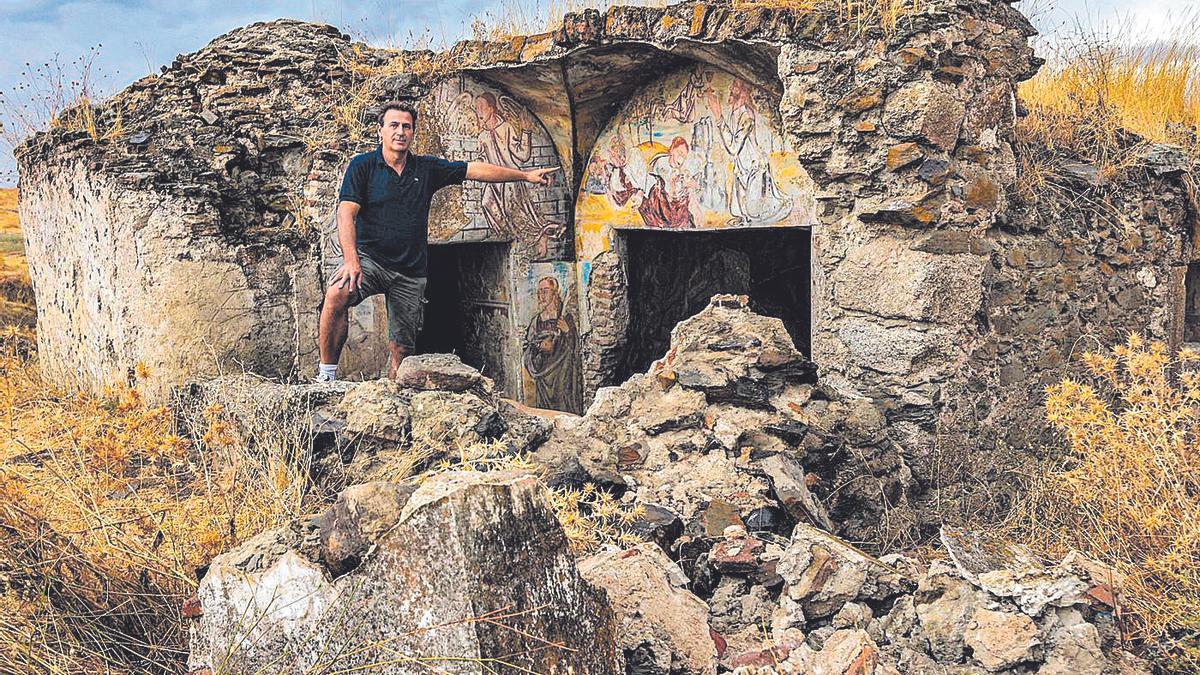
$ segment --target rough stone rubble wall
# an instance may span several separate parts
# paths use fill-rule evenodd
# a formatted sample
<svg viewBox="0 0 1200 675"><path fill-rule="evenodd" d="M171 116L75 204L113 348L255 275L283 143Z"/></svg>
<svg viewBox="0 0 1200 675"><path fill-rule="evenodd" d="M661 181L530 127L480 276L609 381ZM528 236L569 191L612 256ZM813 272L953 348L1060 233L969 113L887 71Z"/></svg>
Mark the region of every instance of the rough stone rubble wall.
<svg viewBox="0 0 1200 675"><path fill-rule="evenodd" d="M1177 172L1142 167L1117 183L1105 186L1075 182L1058 198L1048 197L1020 206L999 226L962 244L981 250L987 261L982 271L983 307L977 319L981 328L964 347L967 356L942 394L938 444L933 448L913 448L918 471L940 486L1010 486L1001 481L1005 470L1037 458L1048 438L1041 406L1046 386L1083 370L1079 357L1086 351L1104 351L1134 334L1178 347L1183 339L1185 280L1188 263L1196 259L1194 234L1196 211ZM941 499L952 512L978 514L982 508L1003 512L1010 495L990 489L968 496L952 488Z"/></svg>
<svg viewBox="0 0 1200 675"><path fill-rule="evenodd" d="M82 130L59 129L37 135L17 151L21 169L21 217L28 225L28 253L38 309L40 361L49 374L95 391L124 380L139 363L149 367L148 390L153 396L195 374L244 369L271 376L292 376L299 361L315 358L315 323L311 305L321 292L308 218L298 191L313 162L305 144L322 91L346 76L342 66L350 42L333 28L283 21L234 30L195 54L181 56L160 75L137 80L96 113L101 133L120 124L122 135L96 143Z"/></svg>
<svg viewBox="0 0 1200 675"><path fill-rule="evenodd" d="M780 57L784 124L815 182L825 191L821 223L813 228L813 357L827 377L842 377L888 408L888 420L923 486L957 495L965 484L984 485L982 500L962 499L962 513L975 512L982 504L1002 512L1006 499L990 491L1005 471L1032 458L1031 451L1048 439L1041 403L1045 386L1078 369L1071 357L1118 341L1131 332L1177 344L1182 334L1185 271L1194 256L1191 232L1196 215L1178 168L1159 169L1153 156L1117 184L1101 186L1082 181L1035 200L1017 193L1019 162L1014 148L1015 86L1039 65L1027 43L1029 23L1007 5L970 5L962 18L913 33L885 46L865 44L841 52L785 46Z"/></svg>

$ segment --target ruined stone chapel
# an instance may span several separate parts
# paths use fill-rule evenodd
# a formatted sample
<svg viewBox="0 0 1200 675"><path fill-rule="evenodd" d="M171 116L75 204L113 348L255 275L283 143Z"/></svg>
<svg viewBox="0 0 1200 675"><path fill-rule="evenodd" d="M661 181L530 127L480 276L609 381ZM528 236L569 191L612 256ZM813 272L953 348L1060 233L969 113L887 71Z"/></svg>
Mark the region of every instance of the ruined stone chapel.
<svg viewBox="0 0 1200 675"><path fill-rule="evenodd" d="M1020 447L1033 441L1039 426L1024 423L1043 386L1067 373L1080 350L1134 331L1176 344L1191 338L1197 281L1194 198L1183 162L1168 148L1153 148L1113 191L1088 166L1070 165L1071 197L1024 197L1016 187L1026 161L1013 136L1021 108L1015 87L1037 71L1028 20L999 0L938 0L889 29L850 30L828 16L787 9L708 2L570 13L557 31L496 41L464 41L446 53L386 51L355 43L333 27L283 20L240 28L124 89L95 113L122 131L98 142L81 132L59 129L38 135L21 148L21 212L38 309L39 354L46 371L94 390L122 381L140 363L159 392L190 377L241 369L276 378L306 378L315 370L317 317L324 281L341 260L329 228L341 174L350 155L369 149L345 125L371 138L370 106L395 98L418 102L417 151L522 168L562 166L553 186L468 183L438 192L431 217L428 301L420 351L455 352L523 404L579 413L602 386L617 384L664 355L672 327L719 293L747 294L756 312L779 318L825 381L879 402L916 463L953 437ZM355 310L342 373L377 378L386 359L384 310L382 300ZM354 98L365 71L391 73L369 97Z"/></svg>

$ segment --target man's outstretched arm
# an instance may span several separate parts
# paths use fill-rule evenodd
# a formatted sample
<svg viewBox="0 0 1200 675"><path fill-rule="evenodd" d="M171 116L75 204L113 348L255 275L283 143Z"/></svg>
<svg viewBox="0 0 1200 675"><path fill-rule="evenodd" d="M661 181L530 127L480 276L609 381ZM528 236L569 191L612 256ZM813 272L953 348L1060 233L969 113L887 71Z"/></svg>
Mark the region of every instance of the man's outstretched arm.
<svg viewBox="0 0 1200 675"><path fill-rule="evenodd" d="M492 183L501 182L522 181L542 185L548 185L551 180L549 175L561 169L558 167L544 168L525 171L483 162L473 161L468 163L466 179Z"/></svg>

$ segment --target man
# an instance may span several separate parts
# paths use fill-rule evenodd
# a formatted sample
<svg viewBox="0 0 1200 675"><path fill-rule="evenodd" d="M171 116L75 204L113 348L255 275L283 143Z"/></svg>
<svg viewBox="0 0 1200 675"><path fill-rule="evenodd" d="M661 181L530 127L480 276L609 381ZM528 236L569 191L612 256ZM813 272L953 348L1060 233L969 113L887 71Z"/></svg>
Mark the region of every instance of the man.
<svg viewBox="0 0 1200 675"><path fill-rule="evenodd" d="M338 238L343 254L343 265L336 271L325 294L319 325L319 381L335 381L338 361L347 336L349 308L376 294L386 294L388 319L389 378L393 378L401 360L413 352L422 317L427 268L428 215L433 194L442 187L461 183L466 179L493 182L523 181L546 186L557 167L525 171L483 162L453 161L410 153L417 122L417 109L407 102L385 103L377 118L380 146L375 151L355 156L348 165L339 196L337 215Z"/></svg>

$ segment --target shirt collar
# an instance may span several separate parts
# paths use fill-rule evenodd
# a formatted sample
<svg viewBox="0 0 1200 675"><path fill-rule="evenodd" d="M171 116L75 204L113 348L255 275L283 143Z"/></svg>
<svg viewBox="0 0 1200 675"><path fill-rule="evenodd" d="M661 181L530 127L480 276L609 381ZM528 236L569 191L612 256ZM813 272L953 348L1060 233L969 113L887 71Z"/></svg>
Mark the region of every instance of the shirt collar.
<svg viewBox="0 0 1200 675"><path fill-rule="evenodd" d="M389 165L384 157L382 150L382 144L378 144L374 152L377 162L381 165L391 170L391 166ZM415 155L411 149L410 150L402 174L407 174L410 172L410 168L413 164Z"/></svg>

